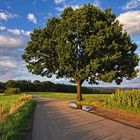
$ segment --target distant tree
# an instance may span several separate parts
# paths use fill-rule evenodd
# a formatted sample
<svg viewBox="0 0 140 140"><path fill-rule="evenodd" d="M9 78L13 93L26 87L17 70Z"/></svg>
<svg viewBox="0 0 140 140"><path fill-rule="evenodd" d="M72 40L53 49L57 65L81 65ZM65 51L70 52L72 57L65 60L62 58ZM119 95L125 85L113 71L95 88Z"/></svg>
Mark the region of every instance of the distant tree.
<svg viewBox="0 0 140 140"><path fill-rule="evenodd" d="M1 82L0 83L0 93L2 93L5 89L5 83Z"/></svg>
<svg viewBox="0 0 140 140"><path fill-rule="evenodd" d="M66 8L61 15L61 17L56 18L54 17L48 20L46 26L43 28L36 29L31 33L31 37L29 42L22 57L27 63L27 67L30 72L37 75L45 76L50 77L55 74L57 78L67 78L77 83L77 98L79 101L82 100L81 90L81 86L84 81L87 81L91 84L98 84L99 81L102 81L110 83L114 81L119 85L123 80L123 78L130 79L134 78L137 72L135 68L138 64L139 59L135 52L137 46L131 39L127 32L122 30L122 26L116 18L115 14L111 13L111 9L101 10L93 5L89 4L75 10L70 7Z"/></svg>
<svg viewBox="0 0 140 140"><path fill-rule="evenodd" d="M10 80L5 83L6 84L6 88L16 88L17 86L17 85L16 81L12 80Z"/></svg>
<svg viewBox="0 0 140 140"><path fill-rule="evenodd" d="M44 91L44 90L40 81L38 80L34 80L36 81L32 81L34 82L32 83L35 91Z"/></svg>
<svg viewBox="0 0 140 140"><path fill-rule="evenodd" d="M55 91L55 84L49 81L44 81L42 82L41 83L41 84L43 91Z"/></svg>
<svg viewBox="0 0 140 140"><path fill-rule="evenodd" d="M16 86L18 89L19 87L22 92L29 91L33 91L33 89L31 81L27 80L17 80L19 81L15 81L17 86Z"/></svg>

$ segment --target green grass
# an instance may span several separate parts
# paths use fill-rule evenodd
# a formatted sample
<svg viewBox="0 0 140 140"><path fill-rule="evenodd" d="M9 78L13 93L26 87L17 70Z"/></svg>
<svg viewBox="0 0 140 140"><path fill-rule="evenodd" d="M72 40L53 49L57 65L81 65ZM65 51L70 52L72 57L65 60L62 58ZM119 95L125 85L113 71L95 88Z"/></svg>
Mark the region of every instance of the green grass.
<svg viewBox="0 0 140 140"><path fill-rule="evenodd" d="M1 94L0 99L0 103L1 105L5 106L9 105L8 106L20 99L21 95L15 95L5 96Z"/></svg>
<svg viewBox="0 0 140 140"><path fill-rule="evenodd" d="M67 99L76 99L76 95L78 94L74 93L66 93L52 92L29 92L29 94L48 98L52 98ZM108 97L111 95L109 94L83 94L83 99L88 100L86 99L91 100L96 99L105 100L107 96Z"/></svg>
<svg viewBox="0 0 140 140"><path fill-rule="evenodd" d="M43 97L48 98L53 98L64 99L68 99L72 101L73 102L75 102L80 105L85 105L96 106L100 106L100 107L104 105L104 103L109 96L110 98L110 94L84 94L82 95L83 99L83 101L79 102L76 101L76 98L77 94L75 93L67 93L51 92L30 92L29 94Z"/></svg>
<svg viewBox="0 0 140 140"><path fill-rule="evenodd" d="M47 98L55 98L64 99L68 99L74 102L75 102L80 105L87 105L96 106L109 109L121 109L131 113L136 112L134 113L140 112L140 108L135 109L136 111L135 110L134 112L134 107L128 108L127 106L127 108L123 105L114 105L115 103L115 101L110 101L110 103L108 103L109 99L113 98L111 94L83 94L83 101L79 102L76 101L76 93L67 93L51 92L30 92L29 94L33 95L40 96ZM128 98L124 98L124 100L126 99ZM113 105L110 105L111 104Z"/></svg>
<svg viewBox="0 0 140 140"><path fill-rule="evenodd" d="M4 120L6 117L12 114L18 110L18 108L19 108L24 105L24 104L32 99L31 95L24 94L20 94L18 95L11 95L7 96L6 94L6 96L2 95L0 97L0 121Z"/></svg>
<svg viewBox="0 0 140 140"><path fill-rule="evenodd" d="M33 103L31 95L24 94L21 94L17 95L0 95L0 140L21 140L23 136L24 136L27 131L29 119L31 115L31 111L33 107L34 101Z"/></svg>
<svg viewBox="0 0 140 140"><path fill-rule="evenodd" d="M71 99L76 98L76 94L69 93L65 93L53 92L30 92L29 94L43 97L48 98L53 98L66 99Z"/></svg>
<svg viewBox="0 0 140 140"><path fill-rule="evenodd" d="M30 101L28 102L27 102L13 114L5 118L0 124L0 140L19 140L23 139L23 136L27 133L27 129L29 124L28 125L30 118L31 114L31 110L32 110L35 103L34 101Z"/></svg>

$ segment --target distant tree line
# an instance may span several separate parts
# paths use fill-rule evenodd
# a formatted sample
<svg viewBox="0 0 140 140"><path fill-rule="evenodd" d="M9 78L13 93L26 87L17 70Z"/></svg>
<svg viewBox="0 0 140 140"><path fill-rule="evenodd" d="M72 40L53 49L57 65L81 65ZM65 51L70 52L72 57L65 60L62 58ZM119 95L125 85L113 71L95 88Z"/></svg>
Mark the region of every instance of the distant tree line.
<svg viewBox="0 0 140 140"><path fill-rule="evenodd" d="M48 81L45 81L41 82L37 80L33 81L33 82L29 80L16 80L18 81L12 80L10 80L6 82L0 82L0 93L4 92L6 89L11 88L19 88L21 92L63 92L72 93L76 93L76 86L74 85L58 84L58 83L56 84L52 82ZM98 94L103 93L113 93L115 89L113 88L108 89L106 88L97 88L93 87L95 88L89 87L82 87L82 93L87 93L91 94L94 93Z"/></svg>

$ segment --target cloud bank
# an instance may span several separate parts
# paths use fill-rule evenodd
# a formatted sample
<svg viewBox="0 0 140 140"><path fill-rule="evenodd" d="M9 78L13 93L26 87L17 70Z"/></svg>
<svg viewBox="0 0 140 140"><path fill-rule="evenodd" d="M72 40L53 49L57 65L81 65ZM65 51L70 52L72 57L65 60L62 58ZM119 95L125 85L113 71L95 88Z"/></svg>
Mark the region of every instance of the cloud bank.
<svg viewBox="0 0 140 140"><path fill-rule="evenodd" d="M32 31L25 31L22 29L8 29L7 31L10 33L14 34L12 35L21 36L19 35L29 36L31 32Z"/></svg>
<svg viewBox="0 0 140 140"><path fill-rule="evenodd" d="M0 67L11 68L16 68L17 66L18 65L16 60L9 56L1 56L0 59L1 59L0 63Z"/></svg>
<svg viewBox="0 0 140 140"><path fill-rule="evenodd" d="M134 11L129 11L125 13L120 14L117 18L120 22L120 23L124 25L124 29L130 34L132 35L136 35L140 34L140 11L138 10Z"/></svg>
<svg viewBox="0 0 140 140"><path fill-rule="evenodd" d="M19 38L12 37L10 36L0 35L0 48L9 47L18 47L23 45L23 40Z"/></svg>

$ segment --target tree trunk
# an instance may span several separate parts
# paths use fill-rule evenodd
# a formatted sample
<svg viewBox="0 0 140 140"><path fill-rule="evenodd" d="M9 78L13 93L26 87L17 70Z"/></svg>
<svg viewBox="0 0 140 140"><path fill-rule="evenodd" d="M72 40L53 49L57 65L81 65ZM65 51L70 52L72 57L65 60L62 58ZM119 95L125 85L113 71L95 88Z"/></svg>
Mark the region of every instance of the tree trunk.
<svg viewBox="0 0 140 140"><path fill-rule="evenodd" d="M81 86L82 83L79 79L77 82L77 99L78 101L82 101Z"/></svg>

